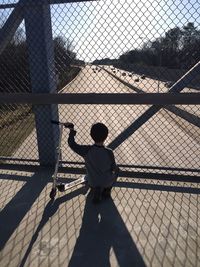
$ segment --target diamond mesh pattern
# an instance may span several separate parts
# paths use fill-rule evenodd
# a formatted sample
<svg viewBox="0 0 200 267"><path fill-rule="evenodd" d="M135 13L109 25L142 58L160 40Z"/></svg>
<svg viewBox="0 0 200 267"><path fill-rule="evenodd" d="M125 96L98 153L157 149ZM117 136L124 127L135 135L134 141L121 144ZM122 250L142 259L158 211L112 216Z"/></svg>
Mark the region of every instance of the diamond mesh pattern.
<svg viewBox="0 0 200 267"><path fill-rule="evenodd" d="M1 244L7 242L4 249L0 253L0 262L2 267L15 265L36 266L93 266L96 262L97 254L99 257L98 266L106 266L106 264L116 267L123 265L128 266L135 264L139 266L198 266L200 261L199 254L199 227L200 223L199 216L199 184L150 180L146 181L132 178L121 178L112 193L112 200L109 200L94 208L89 195L85 196L83 188L76 188L64 195L59 194L53 205L47 200L51 184L44 183L44 177L49 177L48 173L36 173L2 170L0 184L3 190L0 199L0 205L5 212L0 214L1 218L8 221L9 217L13 211L13 204L16 211L20 210L12 220L13 230L5 233L1 237ZM60 174L63 179L70 175ZM20 201L24 201L20 207ZM94 252L91 254L91 247ZM20 218L20 224L17 223Z"/></svg>
<svg viewBox="0 0 200 267"><path fill-rule="evenodd" d="M0 91L4 93L39 92L78 93L125 93L129 94L142 93L170 92L170 87L194 65L199 61L200 24L199 1L179 3L167 3L149 0L141 1L121 0L117 2L109 1L95 1L57 4L53 3L41 5L36 3L23 6L24 17L12 39L0 55ZM138 165L143 172L148 167L158 171L168 173L168 168L187 169L199 170L199 118L200 114L199 105L175 105L173 106L164 106L152 117L115 149L115 153L118 164L125 170L138 170ZM136 125L138 120L151 107L144 105L80 105L58 105L58 113L60 121L72 121L77 131L77 142L83 144L92 142L89 133L91 125L95 122L102 121L108 126L110 132L106 144L108 145L131 125ZM26 105L2 105L0 112L1 119L0 123L0 134L1 157L38 160L39 155L38 144L45 141L47 132L38 141L38 132L35 127L35 115L38 123L38 113L34 107ZM62 159L68 167L67 162L82 162L81 158L76 155L68 148L67 141L68 133L65 129L62 141ZM200 85L199 77L195 74L180 92L198 92ZM48 112L56 113L56 108L49 109L37 107L40 111L39 119L42 124L47 125ZM1 25L3 31L5 23L14 9L1 8ZM16 3L18 1L2 1L2 5ZM52 148L46 146L47 156Z"/></svg>
<svg viewBox="0 0 200 267"><path fill-rule="evenodd" d="M200 266L200 188L198 180L200 169L200 105L164 105L144 123L141 118L153 105L110 105L56 104L52 105L8 104L4 103L0 107L0 161L1 165L0 182L0 267L27 266L73 267L138 266ZM23 19L17 10L4 5L24 2L15 0L1 0L0 5L0 93L76 93L126 93L131 95L146 93L173 93L172 85L200 60L200 1L121 0L91 1L68 3L64 1L30 1L23 6ZM58 137L58 128L49 123L51 118L64 122L68 121L73 122L77 131L76 140L79 144L91 144L90 128L93 123L101 121L109 127L109 135L105 145L111 144L121 134L125 136L128 129L132 129L125 141L117 144L114 154L122 172L112 191L112 198L94 207L85 189L79 186L64 194L59 192L53 204L49 199L49 193L52 187L52 170L35 167L40 172L2 169L7 167L6 163L22 163L27 167L40 164L39 160L42 144L46 144L44 153L47 161L55 153ZM65 169L59 169L58 178L67 182L80 176L69 171L68 167L73 167L72 172L83 171L84 161L69 148L67 143L68 129L64 129L62 140L62 165ZM200 77L194 73L191 78L179 93L191 93L200 91ZM17 30L13 36L9 36L15 25ZM11 17L12 23L8 23Z"/></svg>

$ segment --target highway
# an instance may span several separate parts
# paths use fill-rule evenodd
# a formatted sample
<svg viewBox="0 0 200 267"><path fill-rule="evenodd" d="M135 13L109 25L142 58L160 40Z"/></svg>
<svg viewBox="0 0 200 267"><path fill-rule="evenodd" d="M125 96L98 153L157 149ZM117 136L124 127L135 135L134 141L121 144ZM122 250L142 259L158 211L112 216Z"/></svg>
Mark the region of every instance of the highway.
<svg viewBox="0 0 200 267"><path fill-rule="evenodd" d="M199 128L182 119L174 114L164 109L163 108L150 119L122 144L116 148L115 153L118 164L135 165L164 166L182 168L200 168L200 132ZM64 105L59 105L60 120L65 121L72 121L75 125L77 132L76 141L82 144L90 144L92 141L89 135L90 127L93 123L100 121L106 124L110 131L106 146L147 110L150 106L142 105ZM63 89L62 93L136 93L103 70L94 66L86 66L72 82ZM70 161L81 161L80 157L76 156L67 146L66 141L68 132L66 130L64 134L63 143L63 160ZM151 87L154 92L157 87L157 81L150 79L146 79L134 84L139 88L148 91ZM199 110L197 106L190 107L199 115ZM160 88L164 88L164 84L160 82ZM137 77L125 78L134 80ZM119 75L120 71L115 72Z"/></svg>
<svg viewBox="0 0 200 267"><path fill-rule="evenodd" d="M114 153L118 164L133 165L184 168L200 169L200 129L192 124L165 109L162 108L125 141L115 149ZM59 105L59 119L64 122L67 121L73 122L77 131L76 139L79 144L91 144L92 140L89 134L91 125L96 122L100 121L106 124L109 129L109 135L105 145L108 145L122 132L139 118L150 106L144 105ZM96 71L96 66L87 66L80 71L77 77L62 90L62 93L129 93L134 94L135 92L110 75L104 70L99 68ZM30 136L26 139L19 149L15 153L13 157L38 159L38 155L35 129ZM68 129L63 132L62 145L62 161L69 161L82 162L81 158L71 151L67 144ZM157 81L147 78L139 82L131 84L142 90L152 88L156 89L157 85ZM181 106L186 110L193 114L200 116L199 106ZM125 77L125 79L133 80L138 77L137 75L130 78ZM161 82L159 87L164 89L164 86ZM116 72L120 75L120 71Z"/></svg>
<svg viewBox="0 0 200 267"><path fill-rule="evenodd" d="M80 189L58 194L54 203L48 201L52 184L47 182L51 178L52 172L43 171L34 173L30 172L9 170L2 170L2 195L1 200L2 204L1 219L5 226L1 231L2 256L0 260L2 266L7 266L11 263L28 266L42 266L81 266L82 262L91 263L90 266L95 266L97 258L108 261L100 266L144 266L141 262L145 261L145 266L170 266L188 264L192 266L197 266L199 261L199 204L199 184L192 182L180 182L122 178L112 191L112 199L101 203L101 205L94 207L91 203L89 195L85 196ZM162 109L114 151L118 162L129 165L134 164L177 167L186 168L199 168L199 151L200 137L199 128ZM107 124L110 130L109 138L105 144L108 144L143 113L149 107L134 105L59 105L60 120L73 122L77 131L77 141L83 144L92 142L89 133L91 124L97 121L101 121ZM125 92L133 94L131 90L102 70L96 73L92 70L93 66L86 66L69 85L64 88L63 92ZM20 158L37 158L37 147L35 129L15 154ZM63 154L63 160L81 160L67 147L67 140L68 130L66 129L62 140ZM59 178L77 178L74 174L59 173ZM195 105L192 109L200 110Z"/></svg>

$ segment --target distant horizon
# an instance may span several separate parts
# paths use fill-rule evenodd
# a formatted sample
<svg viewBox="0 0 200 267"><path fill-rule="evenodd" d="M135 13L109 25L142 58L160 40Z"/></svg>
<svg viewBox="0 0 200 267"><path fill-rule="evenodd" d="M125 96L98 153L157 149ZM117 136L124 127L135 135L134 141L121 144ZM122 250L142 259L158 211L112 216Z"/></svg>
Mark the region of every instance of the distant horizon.
<svg viewBox="0 0 200 267"><path fill-rule="evenodd" d="M53 36L60 35L72 41L77 58L86 62L92 62L97 59L110 58L118 59L121 54L136 48L140 49L144 44L157 38L164 36L165 32L177 26L181 28L189 22L193 22L198 28L200 25L200 15L198 11L200 8L200 3L193 1L192 5L190 0L184 0L180 3L163 0L137 0L133 2L132 0L106 0L108 1L88 2L53 5L51 6L53 31Z"/></svg>
<svg viewBox="0 0 200 267"><path fill-rule="evenodd" d="M87 62L92 62L95 60L100 60L106 58L117 59L124 53L134 49L141 49L144 44L152 41L159 37L163 37L166 31L175 27L181 28L189 22L194 23L196 27L200 27L200 2L197 0L183 0L183 2L162 0L131 0L111 0L101 1L83 2L79 3L55 4L51 5L52 32L53 38L60 36L71 41L78 59ZM0 10L0 25L5 22L12 10L7 8L6 10ZM19 2L16 0L0 0L0 4L14 3ZM24 22L20 25L24 30Z"/></svg>

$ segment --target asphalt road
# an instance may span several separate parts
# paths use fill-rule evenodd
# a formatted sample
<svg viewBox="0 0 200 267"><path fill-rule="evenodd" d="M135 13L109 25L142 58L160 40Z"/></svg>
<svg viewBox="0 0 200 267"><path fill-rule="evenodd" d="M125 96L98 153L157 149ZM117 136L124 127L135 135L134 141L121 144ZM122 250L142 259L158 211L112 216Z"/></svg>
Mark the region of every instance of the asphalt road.
<svg viewBox="0 0 200 267"><path fill-rule="evenodd" d="M167 167L186 168L191 168L200 169L200 129L165 109L161 109L124 142L114 150L118 164ZM106 124L109 129L109 135L105 145L108 145L122 132L145 112L151 106L143 105L59 105L59 118L61 122L70 121L74 123L77 131L76 139L79 144L91 144L92 140L89 134L91 125L96 122L100 121ZM135 93L134 91L120 82L103 70L94 66L85 66L75 79L62 90L62 93ZM24 142L14 155L15 157L38 159L36 134L34 130L33 132ZM81 158L71 151L67 144L68 129L63 132L62 145L62 159L65 161L77 161L82 162ZM133 84L142 90L150 88L156 89L157 85L157 81L152 80L148 83L149 79L145 79ZM200 111L198 106L184 106L184 108L194 114L199 115ZM138 75L124 79L128 79L133 82ZM161 82L160 88L165 87ZM118 75L122 75L117 70Z"/></svg>
<svg viewBox="0 0 200 267"><path fill-rule="evenodd" d="M200 223L199 218L199 183L193 183L125 178L120 178L118 184L113 188L111 200L103 202L98 206L93 206L89 195L85 195L84 190L78 189L63 193L58 193L55 203L49 202L49 194L52 184L46 182L51 180L52 173L46 170L34 173L22 171L6 170L1 170L1 178L0 233L1 239L0 266L5 267L22 266L49 267L66 266L74 267L81 266L109 266L113 267L124 266L156 266L199 266ZM199 129L163 110L161 110L129 138L129 139L116 149L115 153L118 163L162 165L185 167L199 167ZM118 134L144 112L147 106L101 105L59 105L60 120L74 122L77 130L77 140L81 143L91 143L89 132L91 124L97 121L103 121L108 125L110 132L107 144L113 140ZM90 92L95 90L109 92L130 91L104 71L94 73L91 67L86 67L80 73L76 79L64 89L64 92ZM35 130L26 140L18 151L18 157L37 157L37 146ZM68 130L65 130L63 141L63 160L81 160L68 149L66 142ZM61 178L69 179L69 174L60 174ZM73 178L79 178L72 174Z"/></svg>
<svg viewBox="0 0 200 267"><path fill-rule="evenodd" d="M198 127L194 126L166 110L162 109L156 114L114 151L119 164L136 165L165 166L185 168L200 168L200 155L199 151L200 145L200 131ZM89 133L91 125L99 120L108 126L110 133L105 145L107 145L149 108L145 105L68 105L59 105L60 120L65 121L72 121L75 125L77 132L77 142L84 144L92 142ZM112 77L105 71L94 66L86 66L72 82L64 88L63 93L126 93L134 93L133 91ZM63 143L63 160L72 160L79 161L82 160L68 149L66 144L67 134L67 129L64 134ZM136 84L139 88L143 89L153 88L154 91L157 87L157 81L146 79ZM164 84L160 82L160 88L164 88ZM199 113L198 107L194 107L198 112ZM134 77L129 79L136 79Z"/></svg>

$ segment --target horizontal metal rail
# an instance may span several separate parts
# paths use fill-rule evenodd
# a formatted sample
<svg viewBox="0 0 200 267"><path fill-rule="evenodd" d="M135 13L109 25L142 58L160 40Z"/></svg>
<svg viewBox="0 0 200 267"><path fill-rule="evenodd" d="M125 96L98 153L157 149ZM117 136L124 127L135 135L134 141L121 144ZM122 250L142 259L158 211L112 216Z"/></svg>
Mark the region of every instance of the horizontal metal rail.
<svg viewBox="0 0 200 267"><path fill-rule="evenodd" d="M11 3L13 4L0 4L0 9L5 9L12 8L16 8L14 7L18 4L14 3Z"/></svg>
<svg viewBox="0 0 200 267"><path fill-rule="evenodd" d="M119 164L117 165L121 168L140 169L145 169L158 170L162 171L163 170L181 172L188 172L199 173L200 175L200 169L184 168L169 167L163 166L159 166L141 165L137 165L129 164L131 165L125 164ZM29 159L9 157L0 157L0 160L5 161L7 161L7 164L9 164L8 161L15 162L24 162L35 163L39 163L39 160L35 159ZM76 165L82 166L82 168L85 164L84 162L70 161L60 161L61 164Z"/></svg>
<svg viewBox="0 0 200 267"><path fill-rule="evenodd" d="M154 104L154 105L150 107L138 118L128 127L115 138L109 145L110 148L114 150L115 149L120 145L135 132L144 124L158 112L164 106L161 104ZM199 74L200 66L200 61L196 64L175 83L170 88L168 93L166 94L174 94L183 95L186 93L179 93L188 85L191 80ZM198 92L196 96L198 99L196 103L197 104L198 104L200 95ZM144 96L147 95L148 97L148 94L144 94ZM164 105L168 104L169 103L165 103ZM172 103L175 104L179 104L177 103Z"/></svg>
<svg viewBox="0 0 200 267"><path fill-rule="evenodd" d="M53 94L20 93L0 93L0 104L31 104L36 105L59 104L124 104L128 105L135 104L161 105L182 104L193 105L200 104L200 93L157 93L137 94L121 93L123 94L107 93L98 94L94 93L84 93L74 94L70 93L62 94Z"/></svg>
<svg viewBox="0 0 200 267"><path fill-rule="evenodd" d="M96 2L99 0L41 0L41 3L42 3L53 4L61 4L68 3L85 2L89 2L96 1ZM9 4L0 4L0 9L3 9L14 8L19 4L17 3L11 3ZM30 1L27 1L27 3L25 3L22 5L20 6L30 6L34 4L34 5L39 4L40 4L40 3L38 0L37 2L35 1L31 3Z"/></svg>
<svg viewBox="0 0 200 267"><path fill-rule="evenodd" d="M181 174L182 175L176 174L168 174L149 172L142 172L124 171L120 171L119 176L119 177L132 178L136 178L148 180L152 180L173 181L186 182L193 183L200 183L200 176L185 175ZM32 165L10 164L0 164L0 169L16 170L30 172L39 172L40 170L44 171L46 169L50 170L50 167ZM81 175L86 173L86 170L82 168L74 168L63 167L59 168L59 173L74 174L81 174ZM21 176L17 179L21 181L26 181L26 179ZM6 177L7 180L10 177ZM53 172L53 167L52 170ZM12 179L13 181L13 176Z"/></svg>
<svg viewBox="0 0 200 267"><path fill-rule="evenodd" d="M178 116L198 127L200 127L200 119L199 117L194 115L179 108L172 105L173 106L168 106L164 108L167 110L168 110ZM128 87L133 90L137 93L146 93L146 92L139 88L138 88L118 77L111 72L102 67L101 68L114 78L116 79Z"/></svg>

